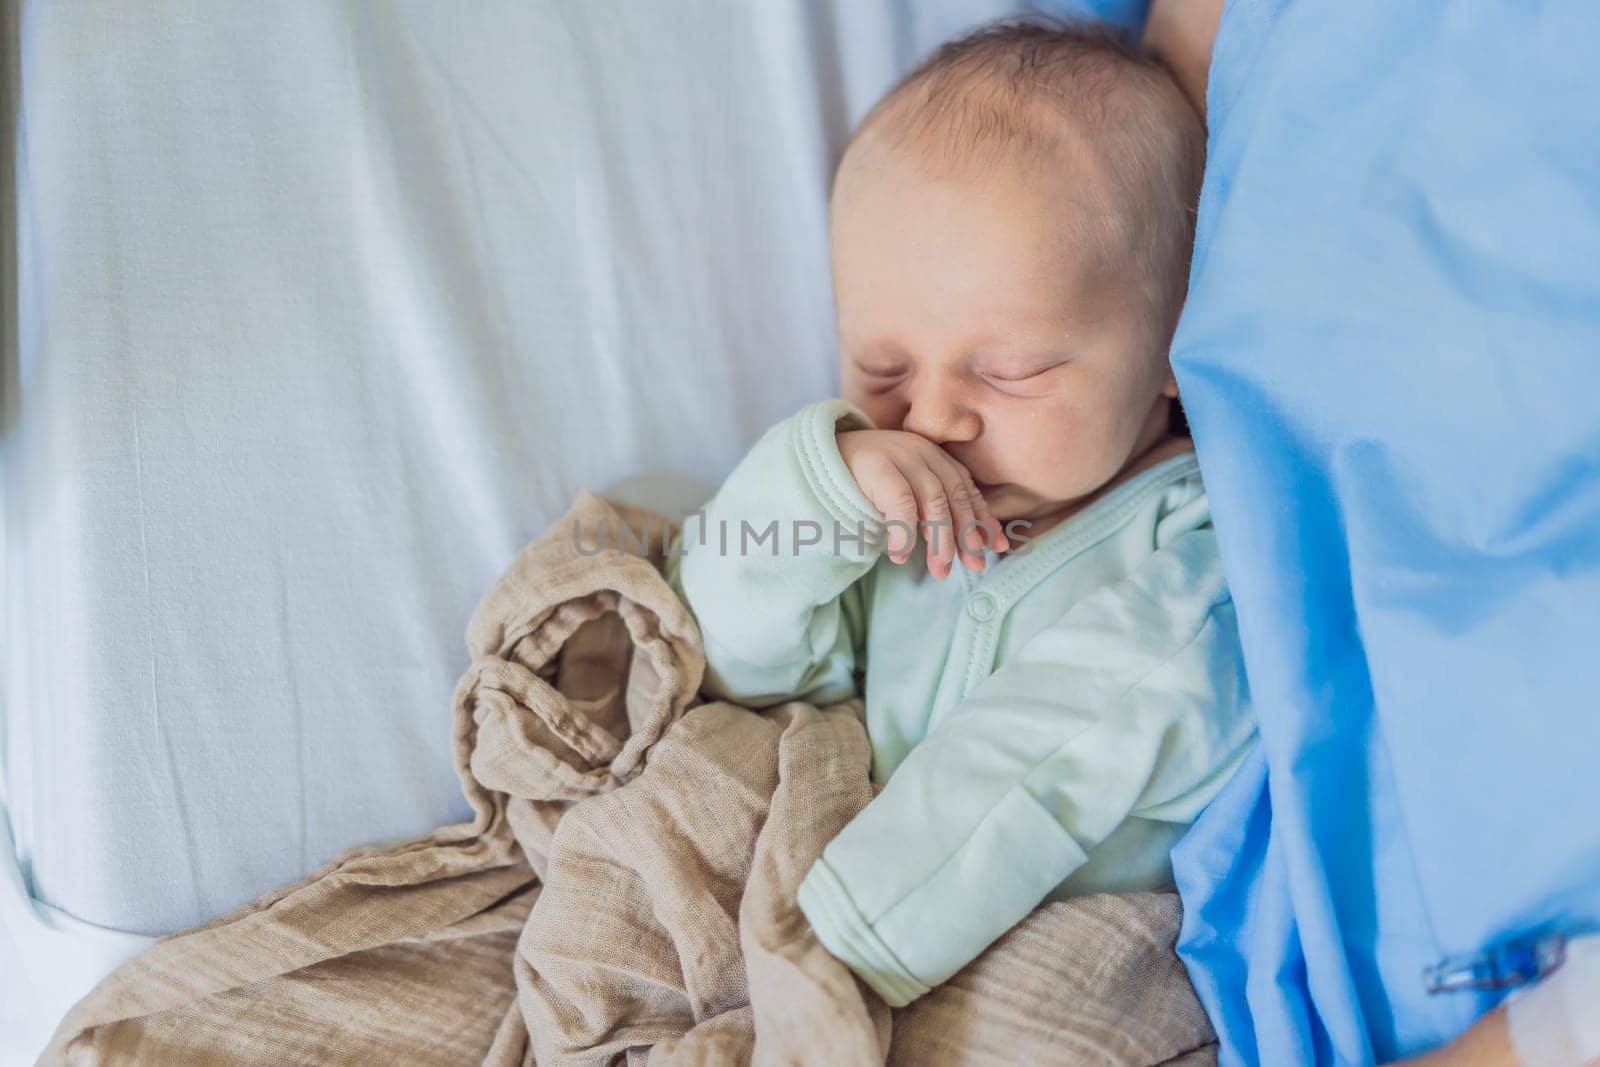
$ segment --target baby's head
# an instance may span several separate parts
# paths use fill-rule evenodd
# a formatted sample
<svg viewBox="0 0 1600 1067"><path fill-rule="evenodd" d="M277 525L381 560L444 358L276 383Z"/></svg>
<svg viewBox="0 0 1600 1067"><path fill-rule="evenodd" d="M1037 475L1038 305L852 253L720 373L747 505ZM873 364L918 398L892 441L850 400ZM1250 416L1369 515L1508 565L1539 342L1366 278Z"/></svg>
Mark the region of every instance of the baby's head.
<svg viewBox="0 0 1600 1067"><path fill-rule="evenodd" d="M1167 352L1185 291L1204 147L1201 122L1171 78L1153 61L1096 32L1031 23L996 26L945 46L899 83L864 119L840 163L829 214L842 362L842 394L883 428L911 430L944 446L981 483L995 517L1048 525L1169 441L1177 393Z"/></svg>

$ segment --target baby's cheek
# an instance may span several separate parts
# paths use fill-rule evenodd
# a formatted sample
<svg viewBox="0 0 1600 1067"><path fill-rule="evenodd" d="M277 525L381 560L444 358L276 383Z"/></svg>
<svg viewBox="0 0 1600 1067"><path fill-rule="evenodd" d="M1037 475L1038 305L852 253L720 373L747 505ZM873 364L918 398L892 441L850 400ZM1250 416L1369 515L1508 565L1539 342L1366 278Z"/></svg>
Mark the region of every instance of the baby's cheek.
<svg viewBox="0 0 1600 1067"><path fill-rule="evenodd" d="M857 392L854 398L847 393L843 398L866 414L877 428L888 430L900 430L905 414L905 405L891 395L879 395Z"/></svg>
<svg viewBox="0 0 1600 1067"><path fill-rule="evenodd" d="M1067 412L1041 410L1009 427L1003 451L1008 468L1015 474L1014 480L1027 484L1043 486L1059 481L1062 467L1075 450L1075 426Z"/></svg>
<svg viewBox="0 0 1600 1067"><path fill-rule="evenodd" d="M1043 459L1059 459L1080 450L1087 439L1092 439L1094 418L1092 412L1083 411L1075 404L1058 402L1050 404L1042 404L1027 422L1027 443L1022 447Z"/></svg>
<svg viewBox="0 0 1600 1067"><path fill-rule="evenodd" d="M1019 444L1018 449L1037 484L1050 490L1050 495L1066 498L1085 492L1088 484L1096 480L1109 452L1104 421L1093 412L1068 408L1057 410L1035 421L1026 443Z"/></svg>

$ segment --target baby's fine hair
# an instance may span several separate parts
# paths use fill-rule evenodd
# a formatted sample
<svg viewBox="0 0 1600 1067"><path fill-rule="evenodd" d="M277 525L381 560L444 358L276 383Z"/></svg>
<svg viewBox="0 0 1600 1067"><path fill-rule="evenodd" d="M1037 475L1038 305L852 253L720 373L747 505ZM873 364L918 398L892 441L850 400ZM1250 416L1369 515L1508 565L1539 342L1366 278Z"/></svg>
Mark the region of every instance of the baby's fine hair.
<svg viewBox="0 0 1600 1067"><path fill-rule="evenodd" d="M1205 132L1199 117L1164 66L1108 31L1086 24L1031 18L994 23L943 45L895 84L858 125L852 144L870 132L893 147L915 147L925 164L935 167L980 166L1004 160L1054 170L1069 189L1073 174L1063 169L1057 148L1066 137L1088 145L1107 160L1118 203L1096 206L1092 228L1108 251L1136 256L1146 292L1174 325L1185 291L1205 149Z"/></svg>

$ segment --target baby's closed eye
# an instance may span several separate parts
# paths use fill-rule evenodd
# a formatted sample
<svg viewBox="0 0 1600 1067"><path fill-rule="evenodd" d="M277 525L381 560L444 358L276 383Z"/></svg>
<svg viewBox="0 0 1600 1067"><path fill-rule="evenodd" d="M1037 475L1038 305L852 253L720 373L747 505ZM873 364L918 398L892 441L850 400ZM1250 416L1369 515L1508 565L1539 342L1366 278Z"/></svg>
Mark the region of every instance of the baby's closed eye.
<svg viewBox="0 0 1600 1067"><path fill-rule="evenodd" d="M987 381L1008 392L1022 392L1051 384L1056 376L1051 373L1068 365L1068 359L1062 355L1039 359L1021 360L1000 360L984 363L978 372Z"/></svg>
<svg viewBox="0 0 1600 1067"><path fill-rule="evenodd" d="M868 388L875 391L884 391L900 383L909 374L909 366L897 363L855 360L853 364L857 373Z"/></svg>

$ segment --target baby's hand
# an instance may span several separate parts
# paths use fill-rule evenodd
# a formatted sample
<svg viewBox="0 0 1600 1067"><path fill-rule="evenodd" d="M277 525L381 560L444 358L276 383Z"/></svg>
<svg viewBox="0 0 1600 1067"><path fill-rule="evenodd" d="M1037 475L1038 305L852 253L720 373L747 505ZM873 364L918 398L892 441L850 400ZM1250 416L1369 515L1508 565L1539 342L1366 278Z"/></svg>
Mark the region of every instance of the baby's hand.
<svg viewBox="0 0 1600 1067"><path fill-rule="evenodd" d="M975 485L969 471L934 442L909 431L867 429L841 432L836 439L842 458L864 495L890 521L888 550L891 561L902 564L910 555L919 533L927 539L929 572L941 579L950 575L957 552L969 570L981 570L984 565L982 550L986 533L997 551L1008 549L1008 538ZM957 535L964 530L966 536L959 545Z"/></svg>

